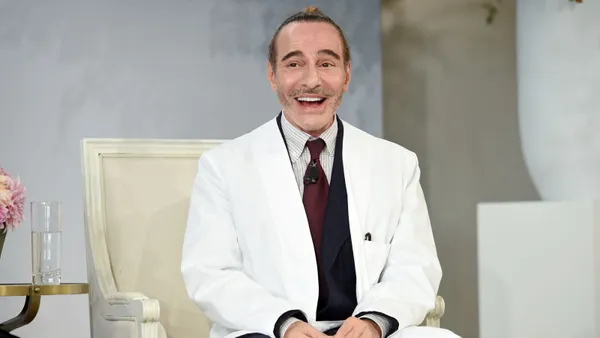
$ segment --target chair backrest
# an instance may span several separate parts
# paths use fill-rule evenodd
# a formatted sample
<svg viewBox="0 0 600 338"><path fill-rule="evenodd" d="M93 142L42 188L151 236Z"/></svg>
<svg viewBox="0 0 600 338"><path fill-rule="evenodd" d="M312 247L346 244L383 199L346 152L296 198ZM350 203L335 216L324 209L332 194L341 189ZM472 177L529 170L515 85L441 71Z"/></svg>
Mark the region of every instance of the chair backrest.
<svg viewBox="0 0 600 338"><path fill-rule="evenodd" d="M169 337L207 337L211 325L193 302L188 298L180 272L181 252L187 217L190 196L199 158L203 152L223 142L216 140L141 140L119 139L85 139L82 143L83 167L86 211L85 215L88 250L88 263L89 279L97 298L116 292L138 292L159 300L161 309L160 320Z"/></svg>

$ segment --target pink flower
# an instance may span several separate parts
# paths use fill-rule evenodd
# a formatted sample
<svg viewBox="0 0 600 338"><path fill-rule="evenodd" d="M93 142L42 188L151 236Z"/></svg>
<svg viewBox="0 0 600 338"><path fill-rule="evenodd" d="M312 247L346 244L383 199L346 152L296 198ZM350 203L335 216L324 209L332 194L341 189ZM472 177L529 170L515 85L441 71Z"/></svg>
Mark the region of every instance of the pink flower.
<svg viewBox="0 0 600 338"><path fill-rule="evenodd" d="M25 187L18 177L15 181L15 179L10 178L8 181L8 189L11 193L11 200L7 206L8 211L8 215L5 221L8 228L15 230L18 225L23 221L24 217L24 211L25 195L26 191Z"/></svg>
<svg viewBox="0 0 600 338"><path fill-rule="evenodd" d="M6 205L0 203L0 230L4 229L4 222L6 221L8 214L8 209L6 206Z"/></svg>
<svg viewBox="0 0 600 338"><path fill-rule="evenodd" d="M13 179L4 169L0 168L0 230L6 232L9 230L15 230L24 219L24 211L25 195L26 191L25 187L19 178Z"/></svg>
<svg viewBox="0 0 600 338"><path fill-rule="evenodd" d="M8 214L8 210L7 205L11 202L12 198L10 191L8 189L8 176L3 175L3 171L0 167L0 230L5 229L4 222L6 221Z"/></svg>
<svg viewBox="0 0 600 338"><path fill-rule="evenodd" d="M8 176L4 176L0 174L0 205L7 205L11 200L11 193L8 189Z"/></svg>

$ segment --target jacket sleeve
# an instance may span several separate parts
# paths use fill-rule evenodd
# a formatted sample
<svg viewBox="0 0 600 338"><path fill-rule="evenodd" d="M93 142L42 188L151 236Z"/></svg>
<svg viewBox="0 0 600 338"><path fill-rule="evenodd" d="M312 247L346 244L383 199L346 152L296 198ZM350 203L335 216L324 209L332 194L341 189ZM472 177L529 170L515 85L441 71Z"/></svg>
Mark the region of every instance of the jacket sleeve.
<svg viewBox="0 0 600 338"><path fill-rule="evenodd" d="M203 153L198 164L198 172L195 178L191 195L187 225L183 244L181 270L188 295L199 307L209 320L234 331L244 331L260 333L273 337L276 324L281 322L280 317L285 314L295 313L297 317L303 318L303 314L284 299L276 297L251 279L243 271L242 259L231 211L232 207L227 194L227 184L209 156L210 153Z"/></svg>
<svg viewBox="0 0 600 338"><path fill-rule="evenodd" d="M400 218L393 237L387 261L378 283L365 293L355 310L355 317L370 313L382 314L393 320L389 334L406 327L421 324L430 310L434 309L437 294L442 275L441 267L438 259L426 203L420 183L420 171L416 155L412 153L403 175L405 179Z"/></svg>

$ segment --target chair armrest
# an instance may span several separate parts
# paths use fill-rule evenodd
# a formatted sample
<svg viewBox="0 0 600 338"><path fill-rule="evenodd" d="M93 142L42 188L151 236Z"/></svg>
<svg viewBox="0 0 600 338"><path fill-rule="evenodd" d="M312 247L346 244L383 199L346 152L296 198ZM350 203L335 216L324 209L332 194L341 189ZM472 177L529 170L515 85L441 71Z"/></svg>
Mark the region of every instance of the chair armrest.
<svg viewBox="0 0 600 338"><path fill-rule="evenodd" d="M160 316L160 308L159 301L155 299L151 299L140 293L119 292L111 294L106 297L102 306L102 316L106 321L117 322L132 322L137 327L137 338L156 337L161 337L160 331L163 331L159 322Z"/></svg>
<svg viewBox="0 0 600 338"><path fill-rule="evenodd" d="M442 296L437 295L436 301L435 308L427 314L425 321L425 326L432 327L440 328L440 323L443 316L445 312L445 302Z"/></svg>

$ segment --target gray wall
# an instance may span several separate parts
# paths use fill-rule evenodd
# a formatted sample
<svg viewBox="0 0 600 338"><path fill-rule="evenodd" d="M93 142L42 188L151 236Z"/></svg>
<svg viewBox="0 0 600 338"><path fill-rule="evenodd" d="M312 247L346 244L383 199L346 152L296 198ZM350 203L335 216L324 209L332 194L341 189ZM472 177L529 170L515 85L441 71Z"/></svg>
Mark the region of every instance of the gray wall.
<svg viewBox="0 0 600 338"><path fill-rule="evenodd" d="M539 198L525 167L519 137L517 107L515 41L515 0L503 1L497 20L490 27L485 24L486 12L482 9L481 2L468 0L441 1L437 0L383 0L382 4L384 91L384 105L385 137L415 150L419 156L423 172L423 182L444 274L440 292L446 300L447 310L441 324L466 338L479 338L478 329L476 204L485 201L506 201L535 200Z"/></svg>
<svg viewBox="0 0 600 338"><path fill-rule="evenodd" d="M79 140L84 137L187 138L233 138L261 124L278 113L279 105L266 79L266 45L278 23L291 13L307 5L306 1L222 0L200 1L84 1L0 0L0 154L0 164L12 173L21 176L28 187L28 200L55 199L64 202L64 243L63 270L64 282L86 282L86 271L79 147ZM340 115L357 126L378 136L382 134L380 39L380 9L377 2L356 0L313 2L338 21L348 33L355 61L351 89L342 106ZM87 296L57 296L43 298L39 315L32 324L15 332L23 337L64 337L83 338L89 335ZM0 283L30 282L30 262L29 225L27 221L15 233L9 233L0 265ZM12 317L20 311L23 299L0 298L0 322Z"/></svg>

